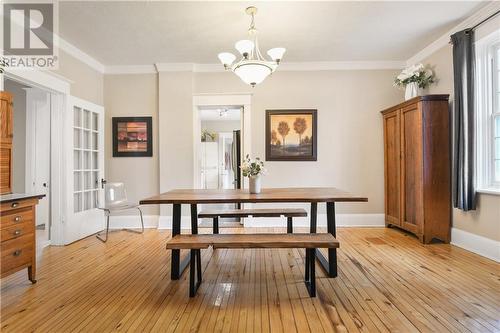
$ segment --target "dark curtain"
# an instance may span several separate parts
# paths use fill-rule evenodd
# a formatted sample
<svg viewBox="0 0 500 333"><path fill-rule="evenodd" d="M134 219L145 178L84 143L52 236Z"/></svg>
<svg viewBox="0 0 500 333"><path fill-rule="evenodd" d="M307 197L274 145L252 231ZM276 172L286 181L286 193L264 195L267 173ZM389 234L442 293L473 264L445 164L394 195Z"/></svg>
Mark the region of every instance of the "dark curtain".
<svg viewBox="0 0 500 333"><path fill-rule="evenodd" d="M476 205L476 200L474 170L474 146L475 142L474 129L474 33L470 28L456 33L451 36L453 47L454 100L454 108L452 116L453 123L452 130L453 135L452 150L452 182L453 206L464 211L474 210Z"/></svg>

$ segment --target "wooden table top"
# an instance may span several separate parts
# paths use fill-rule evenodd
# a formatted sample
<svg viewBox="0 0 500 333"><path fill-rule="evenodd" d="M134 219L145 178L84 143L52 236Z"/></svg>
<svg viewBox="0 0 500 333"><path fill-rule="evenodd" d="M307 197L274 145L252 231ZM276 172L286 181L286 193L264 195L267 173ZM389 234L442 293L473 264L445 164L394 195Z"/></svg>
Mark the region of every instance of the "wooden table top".
<svg viewBox="0 0 500 333"><path fill-rule="evenodd" d="M237 203L303 202L367 202L369 198L353 195L344 191L334 188L320 187L313 187L309 188L264 188L260 194L250 194L247 189L176 189L140 201L141 205L150 204L170 204Z"/></svg>

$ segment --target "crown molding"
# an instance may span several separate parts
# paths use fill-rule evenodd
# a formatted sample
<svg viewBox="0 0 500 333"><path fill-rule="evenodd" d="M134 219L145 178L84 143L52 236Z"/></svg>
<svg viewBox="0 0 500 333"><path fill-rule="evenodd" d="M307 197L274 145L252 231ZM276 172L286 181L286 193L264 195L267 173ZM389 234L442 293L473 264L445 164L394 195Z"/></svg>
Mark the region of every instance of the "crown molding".
<svg viewBox="0 0 500 333"><path fill-rule="evenodd" d="M80 61L98 72L103 74L105 71L105 66L101 63L83 51L67 41L60 37L59 38L59 48Z"/></svg>
<svg viewBox="0 0 500 333"><path fill-rule="evenodd" d="M158 72L155 65L137 65L129 66L126 65L122 66L105 66L104 74L110 75L133 74L155 74Z"/></svg>
<svg viewBox="0 0 500 333"><path fill-rule="evenodd" d="M157 72L177 72L190 71L194 71L194 64L192 63L156 63L155 65Z"/></svg>
<svg viewBox="0 0 500 333"><path fill-rule="evenodd" d="M279 65L279 71L319 71L342 70L374 70L397 69L405 68L405 61L331 61L327 62L285 62Z"/></svg>
<svg viewBox="0 0 500 333"><path fill-rule="evenodd" d="M285 62L279 65L278 71L319 71L342 70L374 70L397 69L405 68L406 62L402 60L400 61L343 61L321 62ZM155 65L158 72L176 72L180 71L199 72L224 72L223 66L219 64L204 64L182 63L157 63ZM127 67L138 67L136 66L122 66L125 73L127 73Z"/></svg>
<svg viewBox="0 0 500 333"><path fill-rule="evenodd" d="M461 30L471 27L485 19L493 13L500 11L500 2L493 2L486 5L453 28L410 58L406 62L406 66L410 66L416 63L420 62L448 44L450 40L450 36L454 33Z"/></svg>

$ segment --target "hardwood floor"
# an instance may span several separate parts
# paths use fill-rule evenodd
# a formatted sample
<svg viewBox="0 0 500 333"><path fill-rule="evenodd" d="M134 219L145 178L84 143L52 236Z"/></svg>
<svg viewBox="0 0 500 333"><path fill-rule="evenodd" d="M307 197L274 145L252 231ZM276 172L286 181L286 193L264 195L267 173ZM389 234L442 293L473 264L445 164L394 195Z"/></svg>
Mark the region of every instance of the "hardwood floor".
<svg viewBox="0 0 500 333"><path fill-rule="evenodd" d="M202 250L203 282L195 299L188 298L188 273L184 273L179 281L170 281L170 253L165 250L165 240L170 236L168 231L148 230L142 235L119 232L111 234L108 243L104 244L91 237L68 246L45 248L39 260L37 285L31 285L22 271L1 280L1 332L68 332L147 331L254 332L379 332L489 332L500 331L500 265L494 262L450 245L422 245L412 236L394 229L372 228L342 228L338 230L339 248L339 278L327 279L317 263L317 298L309 298L303 281L304 251L295 249ZM256 231L256 229L221 229L222 233ZM259 228L257 232L284 232L284 229Z"/></svg>

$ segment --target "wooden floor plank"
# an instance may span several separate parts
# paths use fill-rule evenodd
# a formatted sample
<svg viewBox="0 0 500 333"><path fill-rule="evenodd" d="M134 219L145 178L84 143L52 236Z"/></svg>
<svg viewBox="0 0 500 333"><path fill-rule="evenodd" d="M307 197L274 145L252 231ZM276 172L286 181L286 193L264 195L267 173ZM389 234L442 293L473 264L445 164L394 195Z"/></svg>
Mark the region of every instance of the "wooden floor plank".
<svg viewBox="0 0 500 333"><path fill-rule="evenodd" d="M170 236L169 231L149 230L140 235L120 231L113 234L105 245L92 237L66 246L45 248L38 258L38 283L32 286L23 270L1 280L1 332L106 332L119 331L142 332L211 332L215 331L230 332L386 332L391 331L500 332L500 264L448 244L421 245L415 237L396 229L378 228L339 228L336 238L340 241L339 258L339 276L334 279L328 278L317 263L317 298L310 298L304 284L304 249L233 249L202 250L203 282L196 297L188 298L188 271L177 281L170 281L170 252L165 250L165 242ZM284 232L284 228L238 228L220 230L224 233L261 233ZM188 253L182 250L182 258Z"/></svg>

